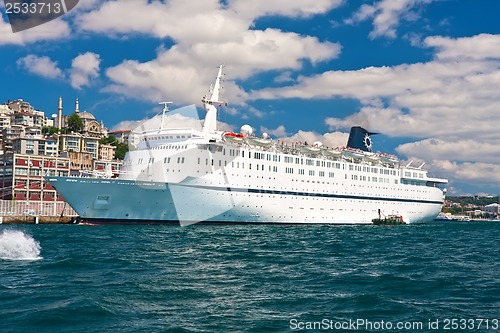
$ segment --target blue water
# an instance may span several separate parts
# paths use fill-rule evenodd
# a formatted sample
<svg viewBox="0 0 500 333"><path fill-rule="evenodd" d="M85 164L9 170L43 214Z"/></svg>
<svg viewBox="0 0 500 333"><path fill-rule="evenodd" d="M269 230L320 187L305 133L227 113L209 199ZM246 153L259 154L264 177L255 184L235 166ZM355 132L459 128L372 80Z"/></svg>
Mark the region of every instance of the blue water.
<svg viewBox="0 0 500 333"><path fill-rule="evenodd" d="M175 226L90 226L68 225L0 225L0 332L288 332L315 327L317 331L334 331L344 325L344 330L358 331L427 332L457 331L460 320L464 331L473 332L500 331L500 223L490 222L436 223L425 225L395 226L274 226L228 225L220 226L198 225L183 228ZM397 323L408 326L396 330Z"/></svg>

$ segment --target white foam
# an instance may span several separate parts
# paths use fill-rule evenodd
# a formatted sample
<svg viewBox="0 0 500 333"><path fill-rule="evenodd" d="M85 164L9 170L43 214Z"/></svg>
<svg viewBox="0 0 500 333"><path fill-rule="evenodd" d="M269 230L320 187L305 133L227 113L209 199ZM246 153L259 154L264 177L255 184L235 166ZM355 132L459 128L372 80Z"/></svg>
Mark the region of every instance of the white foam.
<svg viewBox="0 0 500 333"><path fill-rule="evenodd" d="M41 248L39 243L29 235L17 230L4 230L0 235L0 259L11 260L37 260L42 259L40 252Z"/></svg>

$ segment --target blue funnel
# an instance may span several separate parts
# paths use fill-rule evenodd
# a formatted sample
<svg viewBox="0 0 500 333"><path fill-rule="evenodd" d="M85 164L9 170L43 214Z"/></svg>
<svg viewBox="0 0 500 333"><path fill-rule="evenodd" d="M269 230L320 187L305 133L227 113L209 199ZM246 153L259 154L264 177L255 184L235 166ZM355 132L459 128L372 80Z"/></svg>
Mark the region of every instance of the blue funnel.
<svg viewBox="0 0 500 333"><path fill-rule="evenodd" d="M372 152L372 141L369 135L379 134L377 133L369 132L363 128L359 126L355 126L351 128L350 134L348 140L347 147L352 148L359 149L363 151Z"/></svg>

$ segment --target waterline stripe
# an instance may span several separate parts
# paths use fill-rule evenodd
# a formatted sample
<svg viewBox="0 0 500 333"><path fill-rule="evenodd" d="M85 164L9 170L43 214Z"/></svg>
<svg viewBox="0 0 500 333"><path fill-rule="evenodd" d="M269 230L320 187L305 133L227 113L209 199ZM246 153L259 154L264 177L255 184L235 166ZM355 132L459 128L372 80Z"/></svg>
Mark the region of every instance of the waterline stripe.
<svg viewBox="0 0 500 333"><path fill-rule="evenodd" d="M223 187L183 184L167 184L169 185L184 186L209 190L233 192L264 194L279 195L302 196L326 198L339 198L344 199L367 200L389 201L396 202L424 203L427 204L436 204L443 205L442 201L427 200L411 199L387 197L380 197L366 196L354 195L332 194L320 193L302 192L288 191L272 190L249 188L248 189L242 188Z"/></svg>

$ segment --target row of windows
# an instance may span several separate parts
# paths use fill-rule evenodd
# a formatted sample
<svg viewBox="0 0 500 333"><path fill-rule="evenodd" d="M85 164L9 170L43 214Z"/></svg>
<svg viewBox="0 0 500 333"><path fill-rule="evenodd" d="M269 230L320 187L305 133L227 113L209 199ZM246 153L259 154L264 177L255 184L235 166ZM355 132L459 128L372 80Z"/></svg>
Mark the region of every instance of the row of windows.
<svg viewBox="0 0 500 333"><path fill-rule="evenodd" d="M390 183L390 179L389 178L379 177L373 177L362 175L351 175L351 179L356 181L358 180L363 181L367 181L383 183ZM396 178L395 180L395 184L398 184L398 180Z"/></svg>
<svg viewBox="0 0 500 333"><path fill-rule="evenodd" d="M160 140L175 139L185 139L191 137L187 135L161 135L159 136L155 136L145 137L141 138L141 141Z"/></svg>
<svg viewBox="0 0 500 333"><path fill-rule="evenodd" d="M421 173L405 171L405 177L421 178L421 180L424 176L423 173Z"/></svg>
<svg viewBox="0 0 500 333"><path fill-rule="evenodd" d="M149 149L153 149L156 150L163 149L173 149L177 150L182 149L187 149L188 145L163 145L159 146L156 146L152 148Z"/></svg>

